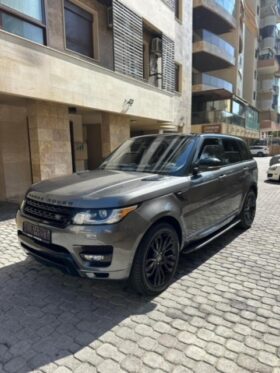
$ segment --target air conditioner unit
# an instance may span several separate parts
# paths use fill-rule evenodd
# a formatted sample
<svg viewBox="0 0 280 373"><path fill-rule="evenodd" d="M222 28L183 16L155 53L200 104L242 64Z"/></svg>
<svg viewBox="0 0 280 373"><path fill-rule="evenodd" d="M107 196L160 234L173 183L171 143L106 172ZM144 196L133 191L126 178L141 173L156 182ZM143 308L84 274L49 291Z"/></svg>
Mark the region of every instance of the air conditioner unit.
<svg viewBox="0 0 280 373"><path fill-rule="evenodd" d="M157 56L162 56L162 39L158 37L156 37L151 40L151 54L153 54Z"/></svg>
<svg viewBox="0 0 280 373"><path fill-rule="evenodd" d="M112 7L108 7L107 10L107 27L109 28L113 28L113 11Z"/></svg>

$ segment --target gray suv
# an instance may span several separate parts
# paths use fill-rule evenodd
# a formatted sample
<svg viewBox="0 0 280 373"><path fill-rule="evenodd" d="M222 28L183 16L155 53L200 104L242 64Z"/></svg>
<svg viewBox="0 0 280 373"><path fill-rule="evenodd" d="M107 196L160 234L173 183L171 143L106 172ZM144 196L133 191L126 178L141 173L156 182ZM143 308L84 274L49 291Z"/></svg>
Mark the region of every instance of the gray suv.
<svg viewBox="0 0 280 373"><path fill-rule="evenodd" d="M128 279L137 291L143 294L156 295L168 287L176 271L180 252L189 252L198 249L236 225L244 229L251 227L255 215L257 192L257 166L244 142L238 138L220 135L192 135L169 134L136 137L128 140L110 155L97 170L76 173L72 175L44 181L34 185L29 189L17 215L17 223L18 235L21 245L27 253L44 263L56 266L70 273L85 277L99 279Z"/></svg>

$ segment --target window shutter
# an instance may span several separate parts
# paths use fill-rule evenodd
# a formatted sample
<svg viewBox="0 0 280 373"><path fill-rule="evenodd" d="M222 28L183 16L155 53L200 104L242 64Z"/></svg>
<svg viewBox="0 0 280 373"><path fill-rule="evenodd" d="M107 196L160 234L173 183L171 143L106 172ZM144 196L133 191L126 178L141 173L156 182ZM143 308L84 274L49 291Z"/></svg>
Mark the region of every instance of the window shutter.
<svg viewBox="0 0 280 373"><path fill-rule="evenodd" d="M141 18L132 11L117 0L113 0L113 22L114 44L114 61L115 71L131 76L138 79L143 79L143 23Z"/></svg>
<svg viewBox="0 0 280 373"><path fill-rule="evenodd" d="M172 92L176 91L175 90L175 73L174 52L175 46L174 41L169 38L163 34L162 37L162 59L163 81L163 89Z"/></svg>
<svg viewBox="0 0 280 373"><path fill-rule="evenodd" d="M161 0L174 11L175 11L175 0Z"/></svg>

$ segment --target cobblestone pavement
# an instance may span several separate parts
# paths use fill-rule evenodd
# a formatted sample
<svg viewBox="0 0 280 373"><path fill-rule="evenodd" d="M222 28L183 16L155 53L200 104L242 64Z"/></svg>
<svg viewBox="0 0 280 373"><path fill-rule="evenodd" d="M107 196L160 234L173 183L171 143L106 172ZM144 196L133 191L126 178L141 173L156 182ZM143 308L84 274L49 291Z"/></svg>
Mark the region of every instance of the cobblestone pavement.
<svg viewBox="0 0 280 373"><path fill-rule="evenodd" d="M258 159L260 171L258 209L254 227L245 232L232 231L200 251L182 258L176 280L172 286L160 296L155 298L140 298L121 283L98 282L66 276L54 269L47 268L26 257L17 243L14 220L0 220L0 372L30 372L81 373L98 372L102 373L133 372L189 372L208 373L215 372L236 373L247 372L280 373L280 184L264 183L268 158Z"/></svg>

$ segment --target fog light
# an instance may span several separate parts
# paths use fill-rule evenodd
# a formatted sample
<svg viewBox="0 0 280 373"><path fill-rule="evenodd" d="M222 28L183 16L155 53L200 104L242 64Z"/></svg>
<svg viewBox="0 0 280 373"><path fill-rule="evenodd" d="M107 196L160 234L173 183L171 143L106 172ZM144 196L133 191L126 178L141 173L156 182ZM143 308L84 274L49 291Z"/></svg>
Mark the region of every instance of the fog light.
<svg viewBox="0 0 280 373"><path fill-rule="evenodd" d="M85 273L88 278L95 278L95 274L93 273L88 272L86 273Z"/></svg>
<svg viewBox="0 0 280 373"><path fill-rule="evenodd" d="M103 255L99 255L87 254L81 253L80 255L82 258L83 259L90 262L101 262L105 260L107 258Z"/></svg>

